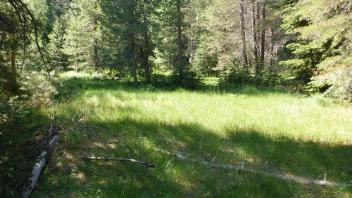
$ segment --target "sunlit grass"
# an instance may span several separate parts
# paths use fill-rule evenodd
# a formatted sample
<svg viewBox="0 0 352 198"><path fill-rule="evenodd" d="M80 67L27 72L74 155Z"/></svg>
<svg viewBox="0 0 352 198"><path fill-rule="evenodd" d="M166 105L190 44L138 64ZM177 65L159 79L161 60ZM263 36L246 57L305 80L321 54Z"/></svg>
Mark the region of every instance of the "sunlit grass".
<svg viewBox="0 0 352 198"><path fill-rule="evenodd" d="M321 179L326 172L329 179L344 182L352 181L352 147L352 107L333 104L319 97L308 98L272 89L260 89L250 86L227 86L223 88L216 87L216 79L208 80L209 85L198 91L189 91L178 89L173 91L157 89L150 86L133 87L126 84L112 81L95 81L84 78L75 79L66 77L64 81L63 94L56 108L61 123L68 127L73 120L86 128L73 129L63 134L64 141L56 153L36 195L40 196L48 192L50 196L74 196L93 197L132 196L143 195L147 197L164 196L175 197L193 196L226 197L261 196L265 197L290 196L350 196L351 189L328 189L298 185L256 175L219 170L192 163L179 161L174 156L166 154L181 151L192 157L217 163L237 163L244 160L250 166ZM151 171L135 165L113 162L85 162L79 159L82 155L94 155L131 157L146 160L154 163L158 167Z"/></svg>

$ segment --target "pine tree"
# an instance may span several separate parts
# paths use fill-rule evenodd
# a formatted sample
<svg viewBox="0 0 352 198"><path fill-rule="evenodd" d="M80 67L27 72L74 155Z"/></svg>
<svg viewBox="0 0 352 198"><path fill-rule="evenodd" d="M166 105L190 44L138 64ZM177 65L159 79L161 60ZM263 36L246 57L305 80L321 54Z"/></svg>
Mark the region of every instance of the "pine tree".
<svg viewBox="0 0 352 198"><path fill-rule="evenodd" d="M92 69L97 69L98 65L98 43L101 39L101 35L100 28L98 23L99 7L99 1L76 0L71 3L71 10L64 16L67 20L67 27L65 39L66 40L65 47L65 53L69 55L69 59L71 64L76 70L94 68Z"/></svg>
<svg viewBox="0 0 352 198"><path fill-rule="evenodd" d="M110 1L106 0L102 2L102 8L105 15L105 19L104 23L110 25L106 27L109 29L110 36L106 39L118 41L116 44L117 45L115 50L120 51L116 53L119 57L117 57L124 67L127 67L132 77L134 82L138 81L137 71L138 59L138 51L140 43L138 39L139 33L142 28L137 10L138 6L138 0L124 1L120 0L116 1Z"/></svg>
<svg viewBox="0 0 352 198"><path fill-rule="evenodd" d="M50 55L50 67L55 69L62 70L67 69L68 65L68 56L64 51L65 40L66 32L65 30L66 24L62 18L58 18L55 22L53 26L53 30L52 34L49 35L49 38L50 42L48 46L48 51Z"/></svg>
<svg viewBox="0 0 352 198"><path fill-rule="evenodd" d="M346 0L337 1L321 0L323 1L305 0L300 0L293 4L291 3L287 5L288 7L284 16L284 20L282 26L288 34L293 35L292 39L286 47L291 54L290 59L281 63L286 66L291 70L291 78L305 85L311 91L319 91L330 95L334 97L352 99L352 81L349 66L352 62L352 52L351 47L352 39L351 34L352 30L351 21L351 16L352 10L350 2Z"/></svg>

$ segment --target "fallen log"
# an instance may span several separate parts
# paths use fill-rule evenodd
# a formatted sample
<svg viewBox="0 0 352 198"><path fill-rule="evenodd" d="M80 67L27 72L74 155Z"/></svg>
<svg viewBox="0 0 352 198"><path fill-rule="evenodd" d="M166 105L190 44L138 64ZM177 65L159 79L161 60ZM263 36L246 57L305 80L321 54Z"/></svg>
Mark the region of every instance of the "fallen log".
<svg viewBox="0 0 352 198"><path fill-rule="evenodd" d="M29 178L27 186L24 188L24 192L22 193L22 197L25 198L29 198L32 193L36 185L40 175L47 161L47 152L45 151L41 153L41 154L38 158L36 163L33 168L32 172L32 176Z"/></svg>
<svg viewBox="0 0 352 198"><path fill-rule="evenodd" d="M49 149L52 149L55 144L58 143L59 137L60 136L56 135L49 141Z"/></svg>
<svg viewBox="0 0 352 198"><path fill-rule="evenodd" d="M107 157L100 157L90 156L86 156L81 159L87 160L104 161L121 161L130 162L143 165L147 167L148 168L155 168L155 165L147 162L142 161L129 158L123 158Z"/></svg>
<svg viewBox="0 0 352 198"><path fill-rule="evenodd" d="M52 121L50 125L48 136L48 138L45 138L45 145L48 145L47 146L37 159L37 160L32 170L30 178L25 182L22 193L22 197L25 198L29 198L33 192L36 186L40 176L45 167L48 162L50 154L54 146L58 143L59 137L58 135L54 135L52 138L54 126L53 124L55 119L55 113L54 113L51 119Z"/></svg>
<svg viewBox="0 0 352 198"><path fill-rule="evenodd" d="M312 179L299 176L290 175L282 173L274 173L261 170L257 170L252 168L246 168L244 165L244 161L243 163L242 161L240 165L231 165L227 164L223 165L221 164L217 164L201 160L197 160L193 159L187 157L181 153L176 153L177 158L184 160L203 164L204 165L217 168L247 172L255 174L258 174L270 177L272 177L286 181L293 182L300 184L307 185L327 186L334 187L344 187L351 186L351 184L347 183L340 183L329 181L328 182L325 177L324 180L322 180Z"/></svg>
<svg viewBox="0 0 352 198"><path fill-rule="evenodd" d="M49 142L50 138L52 138L53 133L54 129L54 124L56 116L56 111L52 114L51 119L51 121L49 131L47 138L47 142Z"/></svg>

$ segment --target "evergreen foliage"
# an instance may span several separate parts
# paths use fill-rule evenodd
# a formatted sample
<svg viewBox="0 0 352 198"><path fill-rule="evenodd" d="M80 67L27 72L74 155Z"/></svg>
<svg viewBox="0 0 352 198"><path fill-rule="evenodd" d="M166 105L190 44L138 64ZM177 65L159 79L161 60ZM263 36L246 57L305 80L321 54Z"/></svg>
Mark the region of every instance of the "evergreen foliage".
<svg viewBox="0 0 352 198"><path fill-rule="evenodd" d="M280 86L315 95L313 99L318 101L319 105L330 105L330 100L321 97L325 96L340 100L352 102L352 0L152 0L0 0L0 196L18 197L21 186L22 176L29 173L33 155L39 149L38 138L33 132L46 123L49 117L42 115L41 110L53 106L55 99L62 99L57 95L62 86L56 80L63 75L72 75L77 81L70 82L78 89L89 87L88 95L95 91L116 102L113 108L106 106L107 111L120 105L123 113L132 113L131 109L122 105L125 101L121 95L112 97L109 91L117 88L118 81L133 83L133 89L128 86L126 96L132 93L134 88L142 87L141 93L131 95L139 100L132 100L131 106L141 103L145 104L140 95L150 92L149 96L155 94L158 87L173 89L181 88L194 89L208 88L203 92L216 91L222 87L216 84L229 86L244 85L246 99L237 96L240 90L236 89L224 94L214 95L213 101L223 97L228 97L220 105L226 105L236 97L239 103L245 104L243 109L249 108L248 101L259 104L253 112L254 117L263 103L251 96L259 92L254 86ZM185 109L191 113L199 111L199 115L206 115L201 108L194 111L196 106L205 100L205 94L199 93L200 99L191 108L185 95L190 93L181 89L176 91L178 100L185 103ZM299 112L304 108L315 113L315 107L308 98L304 107L298 106L286 112L288 114ZM75 117L84 98L78 97L77 108L66 109L62 112L75 111ZM327 126L336 127L336 133L340 133L340 128L335 125L341 121L336 118ZM171 100L165 106L168 111L178 104ZM151 97L152 103L159 103L164 96ZM218 108L219 102L212 102L208 111ZM261 93L263 99L270 94L270 100L276 98L276 94ZM204 85L205 79L212 79L212 85ZM283 107L274 104L272 113ZM293 134L300 129L290 125ZM265 119L258 119L260 123L272 123ZM180 116L179 110L183 108L175 108L175 115ZM97 97L92 95L92 103L84 104L89 107ZM150 111L146 105L141 108L144 112ZM161 111L152 116L151 120L165 111ZM301 99L293 101L287 100L286 106ZM208 117L203 119L206 125L209 121ZM310 115L304 114L308 123ZM282 123L286 122L286 117L282 116ZM307 133L315 129L308 127ZM314 115L319 119L318 110ZM104 87L108 90L96 91ZM4 180L12 180L3 185ZM165 118L165 124L171 120ZM107 120L112 116L107 114ZM253 126L248 120L248 126ZM316 153L322 153L319 148ZM92 77L93 81L86 81ZM217 120L217 113L213 115ZM277 130L277 126L270 128ZM73 93L76 89L68 91Z"/></svg>
<svg viewBox="0 0 352 198"><path fill-rule="evenodd" d="M351 37L352 27L351 19L352 15L352 2L344 0L333 1L325 0L321 1L307 0L301 0L286 9L282 26L288 33L293 35L292 39L286 47L292 53L292 57L288 60L282 62L283 65L287 66L292 70L291 77L304 83L309 91L319 91L335 98L351 100L351 72L352 56L351 51L352 41Z"/></svg>
<svg viewBox="0 0 352 198"><path fill-rule="evenodd" d="M50 67L59 70L67 70L69 64L68 60L69 56L64 52L65 50L64 46L65 48L66 37L65 39L66 33L66 25L64 19L60 18L58 18L55 22L53 26L53 32L49 35L50 42L48 45L48 50L50 63Z"/></svg>

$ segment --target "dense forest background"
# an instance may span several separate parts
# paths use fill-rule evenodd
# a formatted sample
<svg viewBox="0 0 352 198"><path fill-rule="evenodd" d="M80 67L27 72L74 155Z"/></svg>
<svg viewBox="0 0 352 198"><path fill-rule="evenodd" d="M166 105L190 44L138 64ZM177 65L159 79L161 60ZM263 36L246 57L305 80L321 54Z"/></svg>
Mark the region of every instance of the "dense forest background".
<svg viewBox="0 0 352 198"><path fill-rule="evenodd" d="M326 0L321 1L313 0L252 1L238 0L233 1L213 0L135 0L131 1L87 0L33 0L29 1L1 0L1 46L1 87L3 95L12 96L20 93L23 88L32 89L30 94L37 94L38 88L30 87L35 85L33 75L41 76L41 80L54 77L63 70L89 71L97 75L102 74L108 69L111 77L129 78L135 82L157 83L162 74L169 74L171 84L192 88L197 86L198 79L207 76L221 77L223 81L235 83L252 83L258 85L289 85L306 92L319 92L335 98L351 100L351 21L351 1L347 0L330 1Z"/></svg>
<svg viewBox="0 0 352 198"><path fill-rule="evenodd" d="M218 77L222 83L239 84L249 84L265 87L279 86L310 95L318 93L338 101L352 102L352 0L168 0L0 0L0 139L3 147L12 147L11 137L3 134L11 134L14 129L24 130L23 125L35 128L29 119L25 124L22 119L31 115L33 119L40 119L40 115L35 115L28 109L51 105L57 92L57 78L62 72L71 71L89 73L95 79L127 80L132 84L147 84L172 88L181 87L189 89L198 89L204 77ZM16 172L7 169L1 171L10 173L4 177L11 179ZM3 148L0 163L9 157Z"/></svg>

